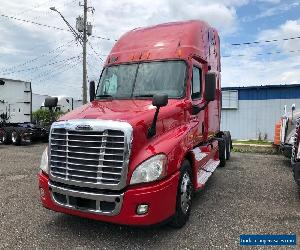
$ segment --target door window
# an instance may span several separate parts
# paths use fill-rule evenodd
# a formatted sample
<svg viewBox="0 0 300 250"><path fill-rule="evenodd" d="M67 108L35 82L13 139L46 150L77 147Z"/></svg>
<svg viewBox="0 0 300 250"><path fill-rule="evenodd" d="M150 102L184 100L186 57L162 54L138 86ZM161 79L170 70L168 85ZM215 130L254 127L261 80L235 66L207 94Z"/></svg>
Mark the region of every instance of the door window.
<svg viewBox="0 0 300 250"><path fill-rule="evenodd" d="M201 88L202 82L201 83L202 76L201 78L202 73L200 68L193 66L192 86L192 91L191 95L192 99L199 99L201 96Z"/></svg>

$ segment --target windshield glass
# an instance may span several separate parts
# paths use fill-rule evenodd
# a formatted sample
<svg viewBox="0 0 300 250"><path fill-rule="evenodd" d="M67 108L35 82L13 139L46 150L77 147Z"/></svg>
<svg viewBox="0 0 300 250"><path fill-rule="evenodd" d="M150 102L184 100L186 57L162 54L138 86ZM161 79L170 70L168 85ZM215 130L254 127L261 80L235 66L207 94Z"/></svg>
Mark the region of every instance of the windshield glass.
<svg viewBox="0 0 300 250"><path fill-rule="evenodd" d="M156 94L167 94L169 98L178 98L183 97L184 91L184 85L186 70L186 64L182 61L165 61L163 62L149 62L111 66L104 69L97 90L96 99L103 99L109 97L109 98L120 99L150 97Z"/></svg>

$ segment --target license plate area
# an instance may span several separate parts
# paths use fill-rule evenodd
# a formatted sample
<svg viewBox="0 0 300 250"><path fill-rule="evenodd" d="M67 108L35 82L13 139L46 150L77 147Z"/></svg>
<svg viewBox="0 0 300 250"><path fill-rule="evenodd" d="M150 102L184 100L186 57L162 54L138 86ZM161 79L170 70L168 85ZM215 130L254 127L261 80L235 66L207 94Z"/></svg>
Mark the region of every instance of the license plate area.
<svg viewBox="0 0 300 250"><path fill-rule="evenodd" d="M86 211L94 213L101 213L109 215L117 214L119 211L121 204L121 199L117 197L112 201L107 201L99 199L91 199L73 196L52 191L52 196L54 201L59 204L59 205L78 210Z"/></svg>
<svg viewBox="0 0 300 250"><path fill-rule="evenodd" d="M69 204L77 209L84 210L96 210L96 201L94 200L86 199L78 197L74 197L70 196L69 199Z"/></svg>

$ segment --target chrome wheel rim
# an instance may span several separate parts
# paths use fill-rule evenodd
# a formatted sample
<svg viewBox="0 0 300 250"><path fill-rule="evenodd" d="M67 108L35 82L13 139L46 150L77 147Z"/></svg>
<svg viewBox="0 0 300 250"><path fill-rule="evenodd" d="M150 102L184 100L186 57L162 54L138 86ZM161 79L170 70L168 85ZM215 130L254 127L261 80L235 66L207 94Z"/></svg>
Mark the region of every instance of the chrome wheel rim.
<svg viewBox="0 0 300 250"><path fill-rule="evenodd" d="M190 177L188 173L186 172L183 177L182 179L181 186L181 208L183 213L185 214L187 213L189 209L191 204L192 192L192 185Z"/></svg>

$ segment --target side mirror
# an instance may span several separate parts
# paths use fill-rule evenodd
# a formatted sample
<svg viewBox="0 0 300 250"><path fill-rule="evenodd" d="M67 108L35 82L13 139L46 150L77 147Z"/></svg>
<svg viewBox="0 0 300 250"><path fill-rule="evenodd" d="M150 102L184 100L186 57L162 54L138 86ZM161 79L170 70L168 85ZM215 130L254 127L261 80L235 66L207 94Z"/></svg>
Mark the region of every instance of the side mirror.
<svg viewBox="0 0 300 250"><path fill-rule="evenodd" d="M216 75L213 73L207 73L205 76L205 100L208 102L213 101L215 100L216 84Z"/></svg>
<svg viewBox="0 0 300 250"><path fill-rule="evenodd" d="M90 101L91 103L94 99L95 101L95 82L94 81L90 81L90 86L89 90L90 94Z"/></svg>
<svg viewBox="0 0 300 250"><path fill-rule="evenodd" d="M168 95L166 94L157 94L153 96L152 105L157 107L155 111L154 117L151 125L148 130L148 132L147 137L149 138L153 137L156 133L156 125L159 112L160 108L161 107L166 106L168 103Z"/></svg>
<svg viewBox="0 0 300 250"><path fill-rule="evenodd" d="M47 97L44 102L44 106L50 109L51 109L57 106L58 100L58 98L56 97Z"/></svg>
<svg viewBox="0 0 300 250"><path fill-rule="evenodd" d="M167 105L168 103L168 95L166 94L157 94L153 96L152 105L157 107L159 108Z"/></svg>

